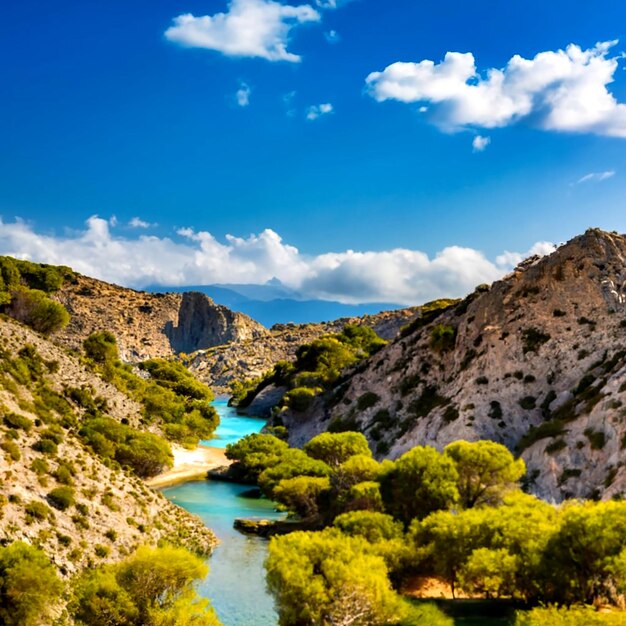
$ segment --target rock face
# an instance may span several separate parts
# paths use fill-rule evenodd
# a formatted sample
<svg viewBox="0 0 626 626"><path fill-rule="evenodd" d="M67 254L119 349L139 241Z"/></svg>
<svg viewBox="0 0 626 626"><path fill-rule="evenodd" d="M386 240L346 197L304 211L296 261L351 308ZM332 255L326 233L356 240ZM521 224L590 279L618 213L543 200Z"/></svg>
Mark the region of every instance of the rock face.
<svg viewBox="0 0 626 626"><path fill-rule="evenodd" d="M401 327L411 322L417 314L416 309L410 308L357 318L344 318L329 323L299 325L287 324L276 325L265 334L254 336L248 339L242 338L210 350L204 350L194 354L187 364L190 369L200 380L213 387L216 392L228 394L232 381L257 377L269 370L280 360L294 361L297 349L303 344L308 343L325 334L339 332L348 324L362 324L370 326L384 339L393 339L398 333ZM276 402L283 395L279 394Z"/></svg>
<svg viewBox="0 0 626 626"><path fill-rule="evenodd" d="M89 387L94 398L106 405L107 415L137 428L142 428L140 406L82 365L79 359L27 328L9 319L0 319L0 542L21 540L41 546L63 574L70 575L93 563L121 558L141 544L155 544L161 540L209 551L216 542L214 535L203 523L150 489L136 476L105 463L76 436L85 412L73 403L61 403L50 394L42 401L40 382L29 383L24 359L17 369L13 363L27 345L31 355L33 350L46 366L42 379L50 390L62 395L65 387ZM49 495L52 490L69 484L74 492L75 503L67 509L54 508ZM57 451L44 450L38 447L40 435L54 428L59 440ZM26 426L15 427L14 415L26 418Z"/></svg>
<svg viewBox="0 0 626 626"><path fill-rule="evenodd" d="M248 340L266 336L269 331L249 317L216 304L206 295L199 293L147 293L121 287L83 276L77 275L75 281L65 284L55 296L71 313L71 323L54 338L71 348L78 348L86 337L94 331L108 330L116 336L122 359L129 362L210 348L231 341Z"/></svg>
<svg viewBox="0 0 626 626"><path fill-rule="evenodd" d="M280 417L289 428L291 444L300 445L332 424L363 430L378 457L394 458L416 445L431 445L440 449L456 439L476 440L483 438L500 442L521 455L527 463L529 488L543 498L559 501L567 497L612 497L626 493L626 237L591 229L542 259L530 259L504 279L476 293L424 325L414 324L414 331L394 341L349 375L348 380L326 397L318 399L306 414L284 413Z"/></svg>
<svg viewBox="0 0 626 626"><path fill-rule="evenodd" d="M177 353L183 352L188 353L203 349L225 344L234 341L240 341L253 340L266 334L265 329L246 316L232 311L215 303L202 293L192 292L182 294L178 315L178 325L174 326L172 322L167 322L163 330L169 340L172 350Z"/></svg>

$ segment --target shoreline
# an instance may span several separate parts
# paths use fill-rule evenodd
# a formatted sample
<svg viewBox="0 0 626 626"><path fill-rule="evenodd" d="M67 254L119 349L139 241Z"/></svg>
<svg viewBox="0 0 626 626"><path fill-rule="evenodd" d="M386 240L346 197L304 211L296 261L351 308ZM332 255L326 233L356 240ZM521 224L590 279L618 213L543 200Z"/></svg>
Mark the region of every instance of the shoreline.
<svg viewBox="0 0 626 626"><path fill-rule="evenodd" d="M230 460L226 458L224 449L207 446L201 444L192 450L187 449L180 446L172 446L174 461L173 466L168 470L145 481L146 486L153 488L160 488L196 479L205 478L209 470L232 464Z"/></svg>

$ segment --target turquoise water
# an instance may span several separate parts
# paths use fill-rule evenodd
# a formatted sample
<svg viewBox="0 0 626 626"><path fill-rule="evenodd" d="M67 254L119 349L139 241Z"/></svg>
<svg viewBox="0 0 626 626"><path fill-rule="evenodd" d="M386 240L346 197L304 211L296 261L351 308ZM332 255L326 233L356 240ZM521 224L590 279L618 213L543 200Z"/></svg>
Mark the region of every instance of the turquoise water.
<svg viewBox="0 0 626 626"><path fill-rule="evenodd" d="M242 497L251 487L223 482L202 480L189 482L163 489L163 494L173 502L198 516L214 531L221 542L209 560L210 573L198 588L201 595L210 598L224 626L275 626L278 622L271 597L265 590L265 575L263 564L267 550L267 540L258 537L242 535L233 528L233 520L238 517L259 517L274 519L284 516L274 510L272 503L265 499ZM263 420L239 417L224 401L217 400L214 404L222 419L215 438L203 444L222 448L248 434L259 431L264 424Z"/></svg>
<svg viewBox="0 0 626 626"><path fill-rule="evenodd" d="M265 420L260 418L244 417L237 415L235 410L227 405L227 399L219 398L212 403L219 415L221 421L212 439L202 442L203 445L224 449L229 443L234 443L247 434L258 433L262 429L266 422Z"/></svg>
<svg viewBox="0 0 626 626"><path fill-rule="evenodd" d="M200 480L164 488L163 493L168 499L201 518L216 534L221 542L209 560L210 573L198 588L201 595L210 598L224 626L276 626L278 622L271 596L265 591L265 575L263 564L267 551L267 540L258 537L242 535L233 528L233 520L238 517L259 517L277 519L284 515L275 511L272 503L265 499L244 497L251 487L224 482ZM221 417L221 423L216 432L216 438L202 443L210 446L222 448L248 434L260 431L264 424L263 420L237 416L236 412L228 406L225 400L218 400L213 403ZM512 622L510 617L481 617L482 611L462 603L444 603L444 609L453 614L456 626L506 626Z"/></svg>

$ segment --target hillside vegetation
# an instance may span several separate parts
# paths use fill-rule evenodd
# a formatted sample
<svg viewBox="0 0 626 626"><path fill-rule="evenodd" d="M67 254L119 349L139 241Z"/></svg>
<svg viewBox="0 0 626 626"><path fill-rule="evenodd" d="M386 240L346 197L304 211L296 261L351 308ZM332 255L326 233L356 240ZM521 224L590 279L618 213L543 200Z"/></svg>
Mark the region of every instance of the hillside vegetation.
<svg viewBox="0 0 626 626"><path fill-rule="evenodd" d="M607 499L626 493L626 352L623 345L626 340L626 237L593 229L557 249L552 255L523 262L513 273L490 286L482 286L461 302L443 302L431 307L403 330L402 335L355 368L347 369L335 383L306 407L280 406L274 422L288 429L289 443L300 446L320 432L346 427L363 432L378 458L395 458L417 445L432 445L439 449L458 439L486 439L501 443L524 459L528 468L527 488L546 499L560 500L574 497Z"/></svg>
<svg viewBox="0 0 626 626"><path fill-rule="evenodd" d="M265 494L281 503L292 515L291 529L284 522L275 524L275 532L297 531L272 539L266 564L268 589L274 594L283 626L344 623L369 624L447 624L446 618L428 605L408 603L401 591L416 576L445 582L454 594L461 592L474 597L515 599L530 606L547 603L624 606L626 595L626 502L573 502L558 507L521 492L520 482L526 467L503 446L490 441L450 443L441 453L430 447L415 447L394 461L374 461L364 436L358 432L321 433L300 449L289 448L286 443L270 435L252 435L229 447L226 454L239 466L238 471L257 484ZM543 615L555 624L622 624L626 615L620 612L604 615L578 607L570 611L536 609L519 615L517 624L534 624Z"/></svg>
<svg viewBox="0 0 626 626"><path fill-rule="evenodd" d="M159 472L171 463L170 445L157 432L146 431L144 406L121 392L82 362L26 327L8 319L0 319L0 479L2 486L0 500L0 542L22 540L43 550L63 575L98 563L123 557L142 544L154 544L165 539L207 554L215 543L214 536L202 523L145 486L141 477Z"/></svg>

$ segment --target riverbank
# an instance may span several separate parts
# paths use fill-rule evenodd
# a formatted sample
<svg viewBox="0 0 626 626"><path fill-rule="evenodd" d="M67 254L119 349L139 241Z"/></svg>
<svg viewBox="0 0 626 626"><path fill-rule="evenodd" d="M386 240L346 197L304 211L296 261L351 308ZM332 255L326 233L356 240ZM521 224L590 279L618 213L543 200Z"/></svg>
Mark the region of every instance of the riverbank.
<svg viewBox="0 0 626 626"><path fill-rule="evenodd" d="M232 462L226 458L224 449L199 445L196 449L190 450L177 446L172 446L174 459L172 468L146 481L148 487L157 488L174 485L183 482L200 478L205 478L208 471L223 466L228 465Z"/></svg>

